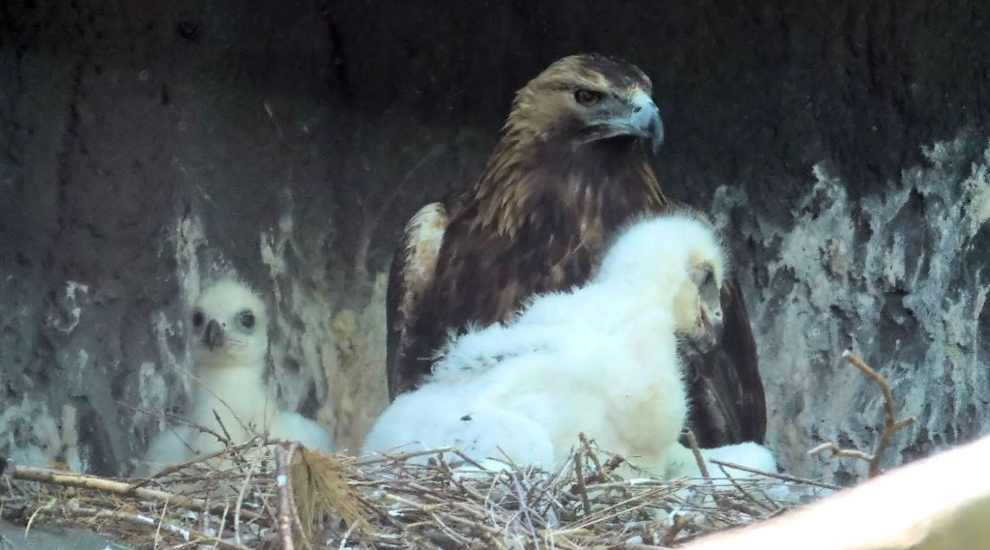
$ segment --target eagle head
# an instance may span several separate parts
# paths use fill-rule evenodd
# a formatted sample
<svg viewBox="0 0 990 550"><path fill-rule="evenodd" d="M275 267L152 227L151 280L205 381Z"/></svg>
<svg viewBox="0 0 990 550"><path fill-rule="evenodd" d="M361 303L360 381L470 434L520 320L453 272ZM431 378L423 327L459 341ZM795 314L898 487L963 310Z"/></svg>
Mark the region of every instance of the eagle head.
<svg viewBox="0 0 990 550"><path fill-rule="evenodd" d="M613 144L619 147L643 144L652 155L658 151L664 139L664 129L659 110L652 99L652 83L645 73L633 64L598 54L582 54L566 57L552 64L518 91L505 129L515 130L517 139L525 141L526 137L536 142L568 144L575 153L588 144Z"/></svg>

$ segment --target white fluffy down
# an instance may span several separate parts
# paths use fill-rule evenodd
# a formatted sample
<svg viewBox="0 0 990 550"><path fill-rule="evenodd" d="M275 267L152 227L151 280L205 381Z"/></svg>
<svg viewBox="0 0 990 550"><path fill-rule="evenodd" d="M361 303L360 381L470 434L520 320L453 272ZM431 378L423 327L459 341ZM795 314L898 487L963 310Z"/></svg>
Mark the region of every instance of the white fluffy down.
<svg viewBox="0 0 990 550"><path fill-rule="evenodd" d="M596 439L603 448L623 450L629 447L654 465L662 459L664 440L676 439L687 412L683 395L671 400L665 396L684 392L678 371L659 369L653 374L644 369L628 339L581 327L560 327L558 334L542 350L504 355L487 370L471 371L438 368L438 378L414 392L400 396L377 421L365 441L364 452L385 450L415 441L427 448L454 445L478 461L503 458L502 451L518 463L537 464L549 469L566 456L581 431ZM611 365L607 378L597 367ZM673 418L673 422L654 422L658 418ZM510 332L528 330L522 327L504 329Z"/></svg>
<svg viewBox="0 0 990 550"><path fill-rule="evenodd" d="M423 448L457 447L477 461L502 458L503 452L519 464L540 464L547 469L567 458L581 431L598 442L600 448L626 456L637 466L659 476L697 475L697 466L682 462L685 449L676 443L688 412L676 334L696 326L700 314L699 291L690 274L699 264L709 265L720 285L724 269L722 250L713 230L690 215L667 215L636 223L620 237L607 254L598 276L582 288L535 297L511 322L475 329L451 338L439 354L432 379L417 390L398 397L378 419L364 442L363 452L381 452L414 443ZM759 467L748 456L732 455L748 466Z"/></svg>
<svg viewBox="0 0 990 550"><path fill-rule="evenodd" d="M192 409L185 417L188 421L222 434L225 429L234 443L246 442L257 434L267 432L269 437L298 441L308 447L328 452L335 450L335 443L327 430L314 421L292 411L278 409L268 393L263 380L268 342L266 313L262 301L242 284L231 280L222 280L204 291L195 304L194 314L201 314L201 321L192 323L191 335L197 390L194 396ZM148 473L167 465L184 461L197 455L221 450L224 446L215 436L201 432L198 428L182 424L167 428L154 439L145 456L140 472ZM223 343L211 350L205 343L205 333L210 322L215 322L223 334ZM254 318L253 326L247 327L243 321L244 312L250 312Z"/></svg>

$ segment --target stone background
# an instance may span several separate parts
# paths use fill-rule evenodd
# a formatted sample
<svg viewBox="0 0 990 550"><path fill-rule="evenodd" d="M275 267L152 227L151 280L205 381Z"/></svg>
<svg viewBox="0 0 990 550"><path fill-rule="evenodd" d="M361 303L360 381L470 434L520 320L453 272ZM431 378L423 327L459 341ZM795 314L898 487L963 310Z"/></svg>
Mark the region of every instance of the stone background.
<svg viewBox="0 0 990 550"><path fill-rule="evenodd" d="M59 460L101 474L123 473L161 424L160 416L137 411L181 410L187 397L183 313L205 280L233 270L267 295L274 318L272 383L290 406L317 417L352 449L384 405L384 270L402 224L422 203L470 183L487 156L514 91L559 56L597 50L631 59L651 75L668 134L657 168L668 195L710 210L728 232L756 332L770 411L769 441L790 471L849 482L862 465L806 458L805 450L828 439L869 449L882 416L878 390L838 357L851 346L891 380L902 414L916 414L920 422L897 437L889 466L985 434L990 386L990 314L985 306L990 281L990 3L912 0L628 2L375 0L6 0L0 7L0 453L31 464Z"/></svg>

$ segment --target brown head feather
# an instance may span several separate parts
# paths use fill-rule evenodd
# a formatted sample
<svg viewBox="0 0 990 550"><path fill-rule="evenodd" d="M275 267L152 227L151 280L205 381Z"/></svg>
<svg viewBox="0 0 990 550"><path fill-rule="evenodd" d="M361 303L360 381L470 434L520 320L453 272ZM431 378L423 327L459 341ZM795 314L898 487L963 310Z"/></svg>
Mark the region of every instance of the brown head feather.
<svg viewBox="0 0 990 550"><path fill-rule="evenodd" d="M652 95L652 83L642 71L633 65L595 54L569 56L553 64L518 91L496 147L475 190L481 207L474 222L478 227L512 237L527 220L521 218L521 213L544 214L533 204L544 201L547 195L553 195L569 210L585 218L600 218L613 198L619 201L618 210L625 211L627 207L663 208L668 202L662 194L652 166L651 145L628 137L619 137L611 141L587 142L585 131L595 123L588 111L574 100L575 90L584 89L603 94L620 108L626 107L637 94Z"/></svg>

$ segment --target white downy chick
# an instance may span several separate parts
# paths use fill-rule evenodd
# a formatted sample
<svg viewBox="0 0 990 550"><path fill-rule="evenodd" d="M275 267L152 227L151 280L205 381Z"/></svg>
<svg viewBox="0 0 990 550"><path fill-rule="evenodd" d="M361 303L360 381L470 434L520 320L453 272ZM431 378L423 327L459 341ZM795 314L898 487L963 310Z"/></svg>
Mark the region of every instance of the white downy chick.
<svg viewBox="0 0 990 550"><path fill-rule="evenodd" d="M196 386L192 410L186 417L191 422L223 434L224 429L234 443L246 442L257 434L266 433L272 438L295 440L308 447L330 453L335 449L334 441L326 429L314 421L292 411L278 409L264 382L268 344L268 318L262 300L246 286L232 279L223 279L204 290L195 303L191 316L191 349L195 368ZM224 446L216 437L185 424L167 429L155 438L145 455L145 461L152 470L170 464L187 460L196 455L218 451Z"/></svg>

